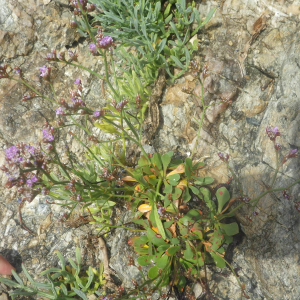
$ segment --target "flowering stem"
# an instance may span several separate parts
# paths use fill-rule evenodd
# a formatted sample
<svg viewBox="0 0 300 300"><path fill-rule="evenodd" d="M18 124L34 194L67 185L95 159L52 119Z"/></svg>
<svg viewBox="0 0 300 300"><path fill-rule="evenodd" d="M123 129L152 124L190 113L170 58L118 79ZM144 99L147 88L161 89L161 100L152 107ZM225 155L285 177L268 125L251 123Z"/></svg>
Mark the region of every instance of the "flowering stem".
<svg viewBox="0 0 300 300"><path fill-rule="evenodd" d="M25 85L26 86L33 91L38 95L44 99L45 99L51 102L56 104L56 101L53 100L43 95L39 92L26 82L23 80L19 80L12 77L10 79L18 82Z"/></svg>
<svg viewBox="0 0 300 300"><path fill-rule="evenodd" d="M111 64L112 64L113 73L116 87L119 92L119 89L118 82L116 74L115 65L113 59L113 58L110 52L109 52Z"/></svg>
<svg viewBox="0 0 300 300"><path fill-rule="evenodd" d="M90 73L101 79L106 81L106 79L102 76L96 72L95 72L90 69L83 66L79 64L76 64L71 62L59 60L58 62L65 63L69 65L71 65L82 69L89 72Z"/></svg>
<svg viewBox="0 0 300 300"><path fill-rule="evenodd" d="M199 77L201 88L201 98L196 95L193 95L201 99L203 109L202 112L201 118L199 124L199 128L198 130L196 140L193 149L192 148L191 158L193 158L198 142L200 135L201 130L203 121L204 119L205 113L207 106L205 106L203 94L204 88L203 89L203 84L200 78Z"/></svg>
<svg viewBox="0 0 300 300"><path fill-rule="evenodd" d="M255 203L255 206L257 202L266 195L272 192L274 192L286 190L290 188L298 183L300 183L300 179L298 180L286 187L282 188L271 189L264 192L257 197L249 201L251 202L248 203ZM228 214L224 215L217 219L219 220L219 221L230 216L233 213L247 203L242 203L240 204L229 212Z"/></svg>
<svg viewBox="0 0 300 300"><path fill-rule="evenodd" d="M276 151L276 168L275 173L272 180L271 185L270 184L271 188L272 188L275 182L279 169L279 155L278 150L274 150ZM274 140L274 144L275 146L275 142Z"/></svg>
<svg viewBox="0 0 300 300"><path fill-rule="evenodd" d="M71 115L70 118L73 122L73 123L84 131L89 135L91 135L90 131L82 126L77 122L75 120Z"/></svg>
<svg viewBox="0 0 300 300"><path fill-rule="evenodd" d="M71 178L69 174L66 169L61 162L57 152L56 150L55 143L53 143L54 150L55 156L59 165L62 169L66 176L71 180Z"/></svg>
<svg viewBox="0 0 300 300"><path fill-rule="evenodd" d="M109 80L108 67L107 60L106 51L104 51L104 55L103 56L104 58L105 72L106 81L109 87L114 94L117 100L119 101L121 100L119 95L116 91L111 84Z"/></svg>
<svg viewBox="0 0 300 300"><path fill-rule="evenodd" d="M96 157L92 151L91 151L89 147L88 147L74 134L73 133L74 138L84 147L87 149L87 150L94 158L102 167L104 167L104 163Z"/></svg>
<svg viewBox="0 0 300 300"><path fill-rule="evenodd" d="M242 186L238 178L235 174L232 169L229 165L228 162L225 161L226 164L233 177L236 181L238 185L238 186L242 197L244 195Z"/></svg>
<svg viewBox="0 0 300 300"><path fill-rule="evenodd" d="M53 85L49 82L52 92L54 96L54 100L55 98L57 103L58 101L55 90L53 87Z"/></svg>

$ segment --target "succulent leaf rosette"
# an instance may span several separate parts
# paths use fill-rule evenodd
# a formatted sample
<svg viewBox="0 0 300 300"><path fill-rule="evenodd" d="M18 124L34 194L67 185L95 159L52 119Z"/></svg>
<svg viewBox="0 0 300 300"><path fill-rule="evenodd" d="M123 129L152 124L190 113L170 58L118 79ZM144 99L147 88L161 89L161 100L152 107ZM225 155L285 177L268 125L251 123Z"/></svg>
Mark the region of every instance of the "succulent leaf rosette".
<svg viewBox="0 0 300 300"><path fill-rule="evenodd" d="M152 265L148 272L148 276L161 286L168 285L172 276L178 286L184 286L188 277L195 276L202 265L214 262L220 268L224 268L226 263L224 259L225 249L222 245L232 243L232 236L240 232L236 222L226 224L221 222L218 217L222 215L224 208L230 205L230 194L225 187L219 188L216 192L217 203L213 202L211 193L208 187L214 180L210 177L198 177L197 173L205 164L200 162L194 164L190 158L172 160L173 151L163 155L156 153L149 159L142 157L138 160L138 167L133 171L131 176L126 176L122 179L125 183L134 182L135 200L132 206L132 210L137 210L136 217L133 221L145 229L145 235L132 237L128 242L139 256L137 260L141 266Z"/></svg>

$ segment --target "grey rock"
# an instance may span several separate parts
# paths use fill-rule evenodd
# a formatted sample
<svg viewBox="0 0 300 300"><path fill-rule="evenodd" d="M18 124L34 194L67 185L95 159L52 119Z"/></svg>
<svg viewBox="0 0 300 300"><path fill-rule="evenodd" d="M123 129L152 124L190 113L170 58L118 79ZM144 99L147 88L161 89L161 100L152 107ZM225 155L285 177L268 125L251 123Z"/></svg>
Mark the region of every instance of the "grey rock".
<svg viewBox="0 0 300 300"><path fill-rule="evenodd" d="M265 134L266 125L278 126L281 132L282 156L288 153L290 149L300 147L299 130L300 93L299 52L299 4L286 1L239 1L227 0L204 30L198 33L200 50L199 55L206 55L201 62L209 65L211 73L205 84L204 98L207 103L216 104L207 113L196 149L197 158L205 157L207 175L213 175L218 182L226 182L231 175L215 154L219 151L230 153L230 165L238 175L246 195L252 198L266 190L264 184L270 184L276 165L276 157L272 143ZM292 201L283 198L280 192L264 197L255 209L259 214L248 221L246 216L251 216L254 208L244 207L238 211L237 217L245 237L233 252L233 267L238 269L239 281L245 284L245 292L252 300L300 300L299 275L299 232L300 228L299 215ZM79 42L79 35L67 26L71 15L70 11L54 2L15 0L0 0L0 62L9 63L12 67L21 66L27 79L48 95L52 95L50 89L39 77L39 67L46 64L43 58L48 51L54 49L61 51L72 45L71 49L79 54L79 62L103 74L103 63L88 54L86 41ZM18 217L18 204L15 191L1 189L0 208L0 251L11 255L12 263L18 270L21 261L37 279L39 271L59 265L54 251L59 250L67 257L74 257L76 245L82 245L81 241L89 229L85 227L69 230L56 221L64 210L59 207L45 203L45 198L37 198L31 203L26 203L22 211L23 221L32 231L41 233L33 237L21 227ZM162 152L177 150L186 157L196 143L196 135L202 110L201 103L193 97L180 91L187 81L197 87L197 80L192 83L187 77L178 81L174 87L167 87L161 105L162 122L153 144L154 150ZM0 82L0 145L1 150L21 140L31 143L41 138L41 128L46 119L52 123L55 118L54 107L44 100L36 99L30 102L20 103L25 88L3 78ZM80 76L87 93L86 102L95 109L102 108L106 99L99 99L101 84L86 72L82 73L71 66L54 66L52 70L53 78L60 78L53 83L59 98L67 98L75 78ZM126 287L131 287L131 279L142 280L136 266L127 267L127 255L135 255L127 242L132 235L119 228L107 241L111 255L110 264ZM226 270L211 269L210 290L220 299L240 300L240 289L233 274ZM274 186L285 187L299 177L299 158L292 158L280 170ZM242 67L239 63L239 56L249 39L255 22L267 8L271 14L264 29L250 47ZM77 142L65 132L61 132L61 152L66 141L73 153L84 154L83 150ZM197 4L203 18L214 5L214 1L207 0ZM222 96L234 100L231 106L217 106ZM294 201L299 201L299 186L289 189ZM51 212L51 225L41 231L40 226ZM238 195L238 187L233 183L234 196ZM5 176L1 173L1 182L5 184ZM2 152L0 160L5 161ZM5 289L1 284L0 293Z"/></svg>

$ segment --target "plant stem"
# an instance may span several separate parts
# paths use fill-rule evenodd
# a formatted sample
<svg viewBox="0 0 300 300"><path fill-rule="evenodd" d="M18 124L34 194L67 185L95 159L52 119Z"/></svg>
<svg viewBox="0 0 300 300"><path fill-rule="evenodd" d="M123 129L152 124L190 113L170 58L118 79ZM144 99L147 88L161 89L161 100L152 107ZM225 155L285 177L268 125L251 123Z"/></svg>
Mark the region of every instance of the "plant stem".
<svg viewBox="0 0 300 300"><path fill-rule="evenodd" d="M199 128L197 134L196 140L194 146L192 150L191 156L192 160L197 146L200 135L201 130L203 121L204 119L205 113L207 106L205 106L203 94L204 88L203 89L203 84L200 78L199 77L201 88L201 98L196 95L193 95L201 99L202 105L202 109L203 107L201 118L199 124Z"/></svg>
<svg viewBox="0 0 300 300"><path fill-rule="evenodd" d="M29 84L23 80L19 80L14 78L10 78L10 79L18 82L25 85L26 86L33 91L38 95L44 99L45 99L53 103L57 104L56 101L53 100L43 95L35 89Z"/></svg>

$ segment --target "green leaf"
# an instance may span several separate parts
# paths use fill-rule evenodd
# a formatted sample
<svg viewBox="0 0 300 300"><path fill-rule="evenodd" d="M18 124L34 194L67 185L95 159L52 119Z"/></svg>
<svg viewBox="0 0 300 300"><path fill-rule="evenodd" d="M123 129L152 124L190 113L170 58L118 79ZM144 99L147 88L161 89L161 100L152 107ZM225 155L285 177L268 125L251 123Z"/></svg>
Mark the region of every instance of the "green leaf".
<svg viewBox="0 0 300 300"><path fill-rule="evenodd" d="M163 166L164 171L166 174L166 171L171 160L171 158L168 154L164 154L161 158Z"/></svg>
<svg viewBox="0 0 300 300"><path fill-rule="evenodd" d="M181 248L180 246L175 246L171 247L166 250L166 254L170 256L174 256Z"/></svg>
<svg viewBox="0 0 300 300"><path fill-rule="evenodd" d="M204 200L207 206L211 212L212 213L216 210L215 207L215 203L211 200L211 196L210 191L206 188L202 187L201 186L200 191L202 194L204 198Z"/></svg>
<svg viewBox="0 0 300 300"><path fill-rule="evenodd" d="M164 240L165 238L166 240L166 234L163 226L159 215L157 211L157 208L156 203L153 207L153 211L156 224L158 228L159 232Z"/></svg>
<svg viewBox="0 0 300 300"><path fill-rule="evenodd" d="M17 283L9 279L8 279L1 277L0 278L0 282L6 285L17 288L21 286Z"/></svg>
<svg viewBox="0 0 300 300"><path fill-rule="evenodd" d="M68 291L65 285L66 284L61 283L60 285L61 291L62 289L63 294L67 296L68 295Z"/></svg>
<svg viewBox="0 0 300 300"><path fill-rule="evenodd" d="M194 255L189 243L187 241L186 244L186 250L183 252L185 260L186 259L192 259Z"/></svg>
<svg viewBox="0 0 300 300"><path fill-rule="evenodd" d="M117 134L121 136L121 134L116 128L116 127L111 124L105 123L107 122L101 123L99 123L95 122L94 124L96 127L100 129L104 132L114 134L112 133Z"/></svg>
<svg viewBox="0 0 300 300"><path fill-rule="evenodd" d="M171 7L171 3L169 3L166 8L164 12L164 18L168 18L167 17L169 14Z"/></svg>
<svg viewBox="0 0 300 300"><path fill-rule="evenodd" d="M186 158L185 163L185 173L187 177L188 181L190 179L192 171L192 160L190 158Z"/></svg>
<svg viewBox="0 0 300 300"><path fill-rule="evenodd" d="M169 241L174 245L176 245L180 243L179 239L177 238L173 238Z"/></svg>
<svg viewBox="0 0 300 300"><path fill-rule="evenodd" d="M174 223L173 219L172 221L168 221L163 223L164 227L164 228L168 228Z"/></svg>
<svg viewBox="0 0 300 300"><path fill-rule="evenodd" d="M168 194L172 193L172 186L168 184L166 180L164 182L164 188L163 192L166 194Z"/></svg>
<svg viewBox="0 0 300 300"><path fill-rule="evenodd" d="M76 264L70 257L69 260L69 261L72 267L79 273L80 269Z"/></svg>
<svg viewBox="0 0 300 300"><path fill-rule="evenodd" d="M160 258L157 260L156 265L159 269L164 269L168 264L170 258L165 254L166 255L164 255Z"/></svg>
<svg viewBox="0 0 300 300"><path fill-rule="evenodd" d="M174 200L179 199L180 195L181 197L182 191L181 189L176 187L174 193L172 195L172 200Z"/></svg>
<svg viewBox="0 0 300 300"><path fill-rule="evenodd" d="M239 233L239 228L237 223L235 221L234 223L226 224L221 223L220 226L225 232L228 236L232 236L238 233Z"/></svg>
<svg viewBox="0 0 300 300"><path fill-rule="evenodd" d="M170 14L165 20L165 22L164 20L165 24L167 24L172 20L173 14Z"/></svg>
<svg viewBox="0 0 300 300"><path fill-rule="evenodd" d="M80 297L84 300L88 300L88 299L85 293L80 290L73 287L73 291Z"/></svg>
<svg viewBox="0 0 300 300"><path fill-rule="evenodd" d="M166 243L165 245L162 245L157 248L157 251L160 252L164 252L168 249L170 245Z"/></svg>
<svg viewBox="0 0 300 300"><path fill-rule="evenodd" d="M94 277L94 274L91 266L89 266L88 273L88 281L85 287L86 291L88 289L93 281Z"/></svg>
<svg viewBox="0 0 300 300"><path fill-rule="evenodd" d="M152 245L161 246L169 245L169 244L165 242L163 238L159 238L155 236L154 236L152 240L150 241L154 244Z"/></svg>
<svg viewBox="0 0 300 300"><path fill-rule="evenodd" d="M220 256L212 252L210 254L215 262L217 267L222 268L223 268L227 265L226 264L223 258Z"/></svg>
<svg viewBox="0 0 300 300"><path fill-rule="evenodd" d="M154 266L150 268L148 272L148 276L150 279L154 279L154 278L158 277L159 273L159 268L156 266Z"/></svg>
<svg viewBox="0 0 300 300"><path fill-rule="evenodd" d="M183 65L179 60L178 58L172 55L169 57L174 61L176 66L184 70L186 69Z"/></svg>
<svg viewBox="0 0 300 300"><path fill-rule="evenodd" d="M60 261L62 270L65 270L65 260L62 254L58 250L55 252L58 257Z"/></svg>
<svg viewBox="0 0 300 300"><path fill-rule="evenodd" d="M155 236L155 232L150 228L148 226L147 231L147 236L148 240L152 240Z"/></svg>
<svg viewBox="0 0 300 300"><path fill-rule="evenodd" d="M168 175L168 180L170 185L175 186L177 185L180 178L180 175L178 174L174 174L169 176Z"/></svg>
<svg viewBox="0 0 300 300"><path fill-rule="evenodd" d="M50 273L54 273L59 272L62 270L58 268L50 268L46 270L41 272L40 275L42 276L46 275Z"/></svg>
<svg viewBox="0 0 300 300"><path fill-rule="evenodd" d="M78 248L77 246L75 252L77 264L80 265L81 263L81 254L79 246Z"/></svg>
<svg viewBox="0 0 300 300"><path fill-rule="evenodd" d="M186 203L187 202L191 199L191 196L189 192L189 188L186 188L184 191L183 197L183 201Z"/></svg>
<svg viewBox="0 0 300 300"><path fill-rule="evenodd" d="M205 163L201 162L199 162L194 165L193 166L193 170L195 170L201 167L205 166Z"/></svg>
<svg viewBox="0 0 300 300"><path fill-rule="evenodd" d="M220 213L223 209L225 205L230 199L230 195L228 191L225 187L221 187L216 191L216 195L218 202L218 213Z"/></svg>
<svg viewBox="0 0 300 300"><path fill-rule="evenodd" d="M144 256L140 256L137 258L137 262L138 262L140 266L145 266L150 264L151 262L151 256L147 255L142 255Z"/></svg>
<svg viewBox="0 0 300 300"><path fill-rule="evenodd" d="M190 185L189 187L195 195L199 195L200 192L199 189L198 189L195 187Z"/></svg>
<svg viewBox="0 0 300 300"><path fill-rule="evenodd" d="M157 167L160 171L162 168L162 164L161 155L158 153L154 153L154 154L152 158L153 165Z"/></svg>
<svg viewBox="0 0 300 300"><path fill-rule="evenodd" d="M19 284L21 287L24 287L24 284L22 280L14 270L12 270L12 273L15 279ZM23 268L23 263L22 266Z"/></svg>
<svg viewBox="0 0 300 300"><path fill-rule="evenodd" d="M148 249L139 247L134 247L134 250L137 254L142 255L148 255Z"/></svg>
<svg viewBox="0 0 300 300"><path fill-rule="evenodd" d="M158 46L157 52L158 54L161 53L165 46L167 41L166 37L165 39L161 40L161 41Z"/></svg>
<svg viewBox="0 0 300 300"><path fill-rule="evenodd" d="M197 185L207 185L211 184L214 180L213 178L209 177L196 177L192 176L192 178L196 180L195 183Z"/></svg>

